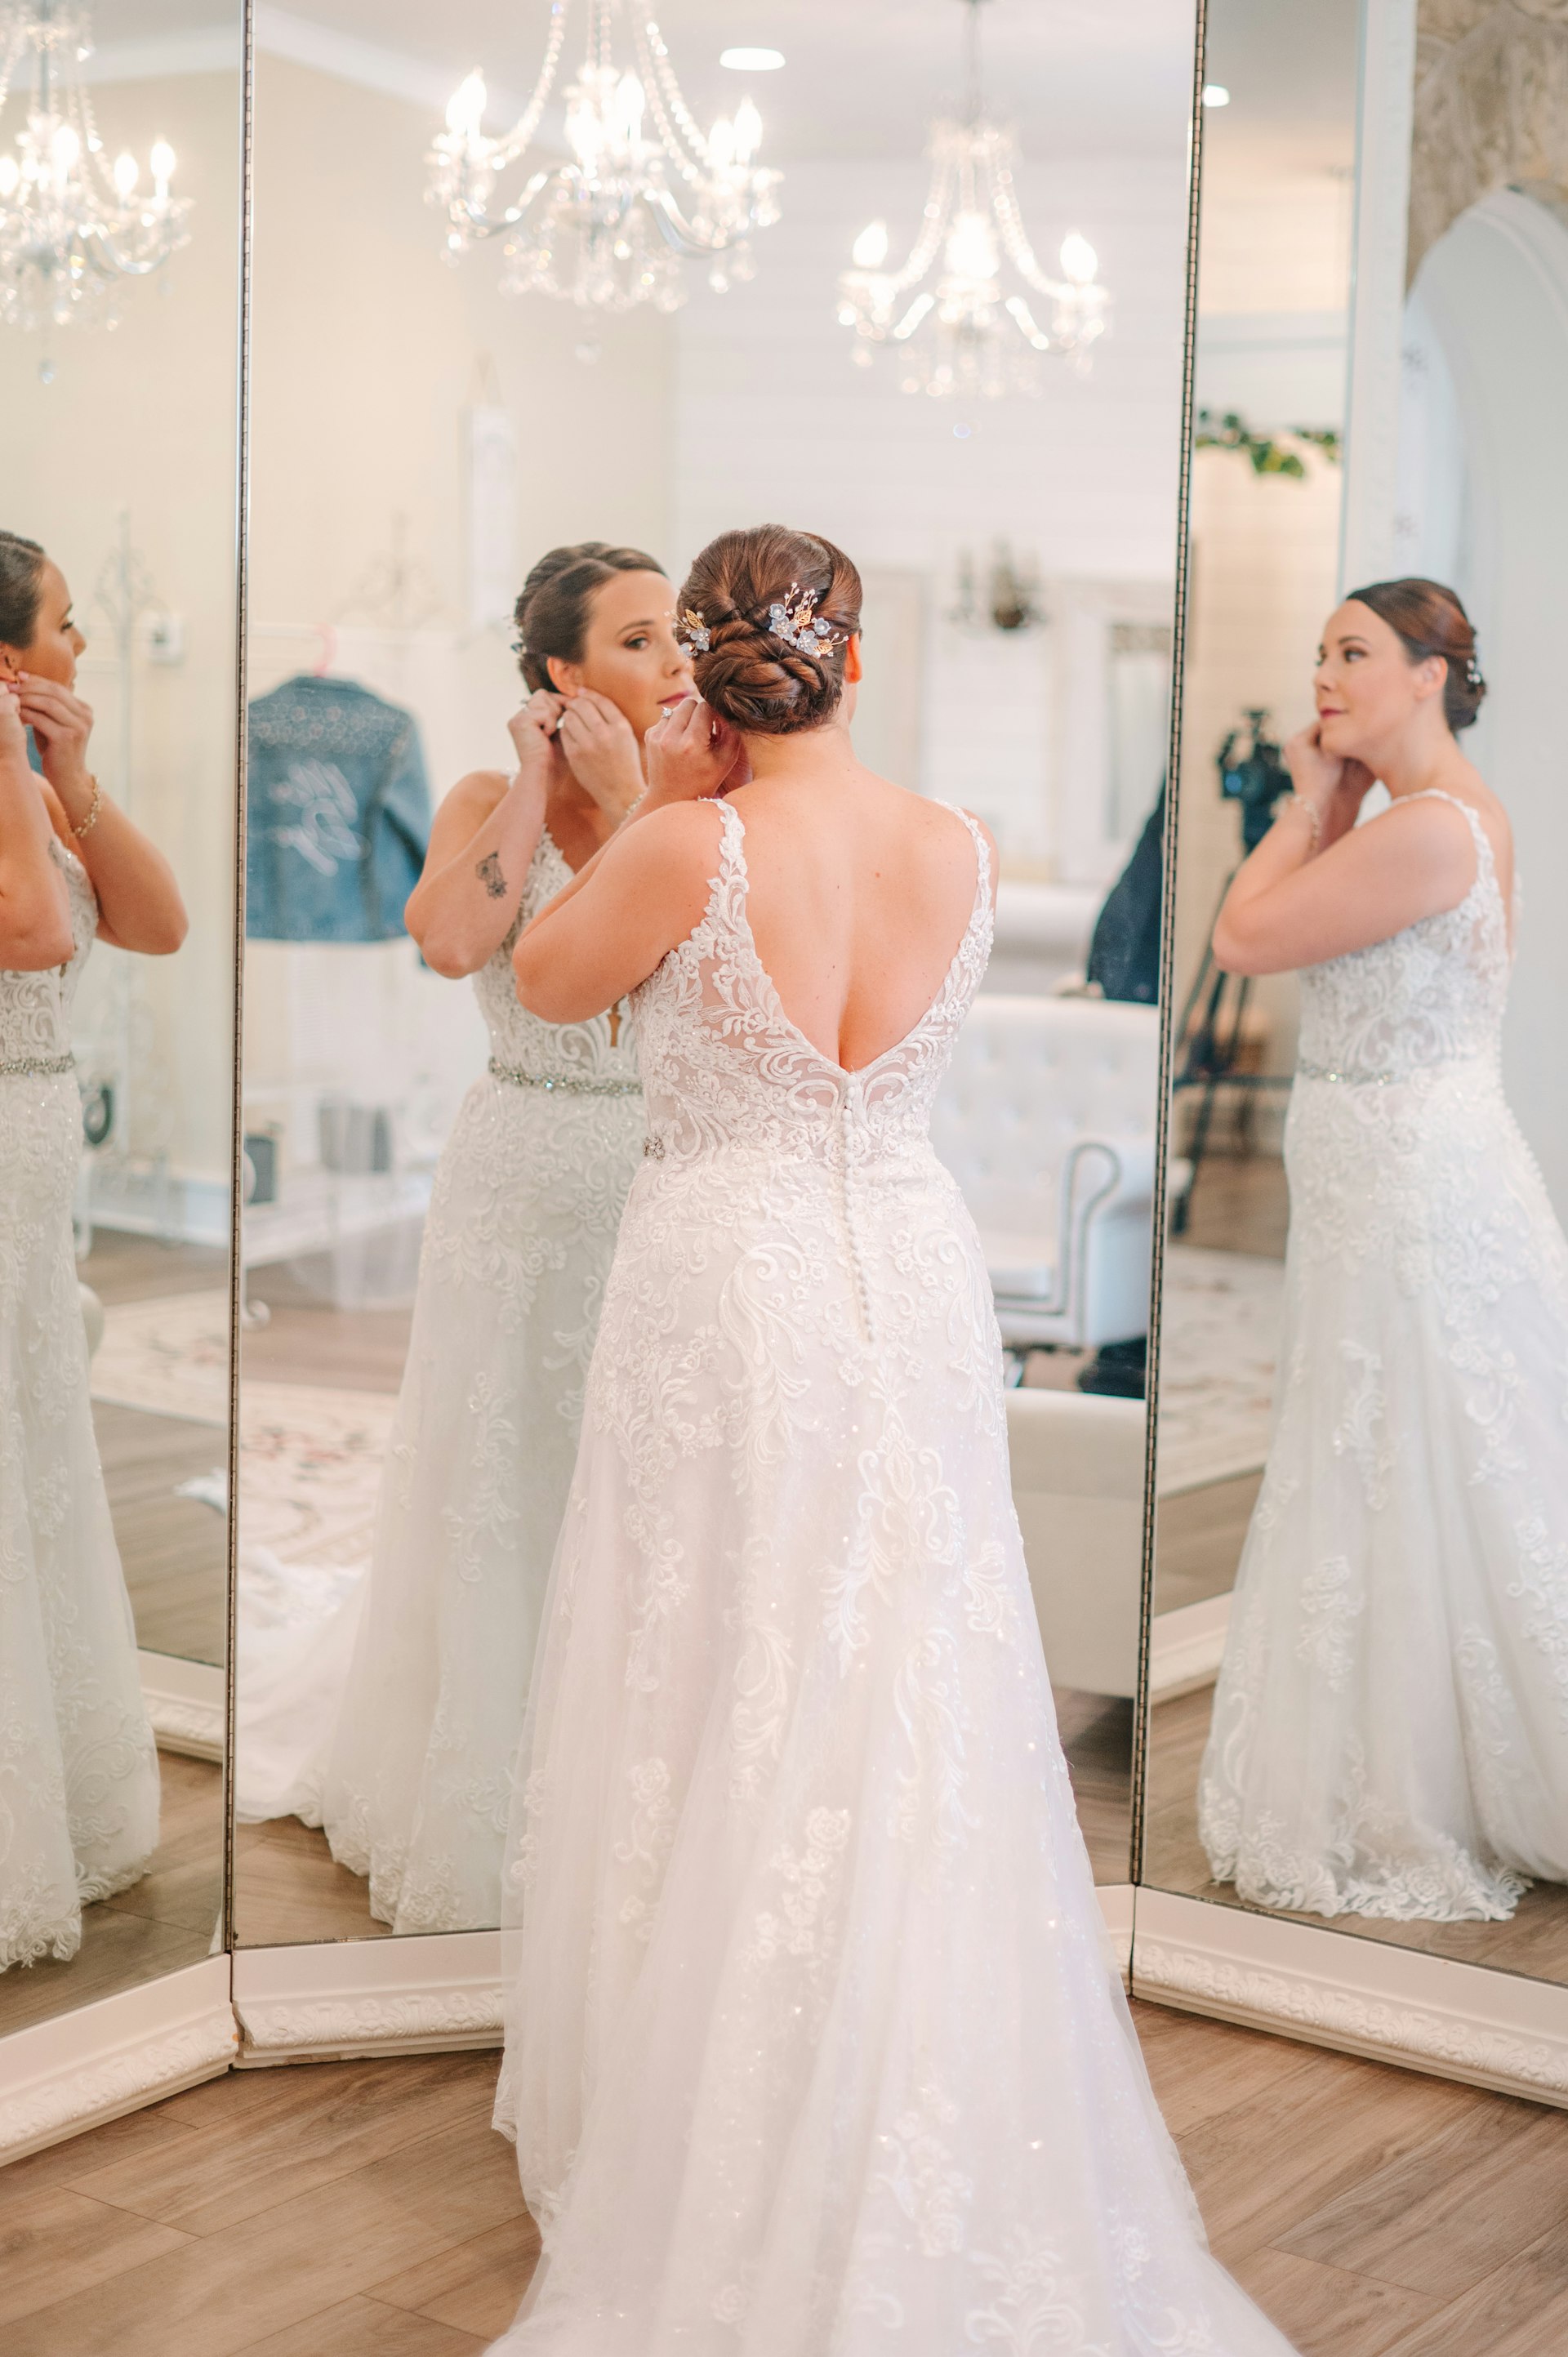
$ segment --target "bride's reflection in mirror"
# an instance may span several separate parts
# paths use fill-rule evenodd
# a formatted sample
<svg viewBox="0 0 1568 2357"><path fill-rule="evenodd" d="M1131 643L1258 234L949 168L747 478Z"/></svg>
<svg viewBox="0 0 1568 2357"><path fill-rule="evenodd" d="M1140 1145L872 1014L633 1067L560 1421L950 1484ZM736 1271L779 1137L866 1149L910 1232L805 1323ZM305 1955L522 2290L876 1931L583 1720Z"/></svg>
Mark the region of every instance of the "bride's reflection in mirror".
<svg viewBox="0 0 1568 2357"><path fill-rule="evenodd" d="M1273 1435L1238 1577L1198 1792L1198 1829L1213 1876L1250 1904L1320 1915L1451 1922L1509 1918L1530 1878L1568 1882L1568 1251L1534 1160L1502 1092L1500 1051L1515 909L1512 834L1505 810L1458 742L1486 694L1470 623L1454 591L1423 578L1356 589L1327 620L1315 675L1316 718L1285 748L1294 790L1231 883L1213 930L1215 959L1237 975L1300 974L1300 1046L1284 1138L1290 1218ZM1362 807L1376 780L1390 805L1369 819Z"/></svg>
<svg viewBox="0 0 1568 2357"><path fill-rule="evenodd" d="M188 927L179 890L163 854L100 787L90 767L93 713L74 689L84 644L63 574L37 540L0 531L0 1969L78 1954L84 1908L124 1889L145 1875L159 1838L159 1765L138 1671L136 1638L93 1428L84 1304L76 1267L73 1204L82 1148L82 1112L71 1048L71 1002L94 939L153 956L177 950Z"/></svg>
<svg viewBox="0 0 1568 2357"><path fill-rule="evenodd" d="M398 1932L450 1932L497 1922L511 1769L526 1700L543 1592L565 1502L603 1284L646 1125L627 1009L558 1027L532 1017L518 1004L510 953L520 931L610 836L644 789L642 738L667 709L691 694L691 658L676 638L673 590L654 558L638 550L588 542L553 549L533 567L516 606L520 662L529 697L510 724L516 767L470 772L441 801L405 922L432 970L453 980L471 977L489 1035L489 1068L469 1089L438 1164L425 1224L405 1371L389 1439L369 1572L334 1625L309 1632L281 1703L308 1759L292 1760L296 1789L269 1798L325 1829L336 1860L368 1881L370 1911ZM242 1684L242 1727L252 1756L283 1730L248 1720ZM268 1813L252 1771L241 1789L245 1815Z"/></svg>

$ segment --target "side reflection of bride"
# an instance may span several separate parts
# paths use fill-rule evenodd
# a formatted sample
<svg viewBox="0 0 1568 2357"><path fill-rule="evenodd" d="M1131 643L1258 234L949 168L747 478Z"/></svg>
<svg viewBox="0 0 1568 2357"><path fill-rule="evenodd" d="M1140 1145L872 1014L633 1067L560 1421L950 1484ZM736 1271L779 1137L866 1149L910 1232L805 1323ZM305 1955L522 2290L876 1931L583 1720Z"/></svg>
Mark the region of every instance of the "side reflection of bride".
<svg viewBox="0 0 1568 2357"><path fill-rule="evenodd" d="M1451 590L1414 578L1359 589L1328 620L1316 673L1317 721L1286 748L1296 791L1237 877L1214 930L1215 956L1234 973L1301 972L1300 1056L1285 1132L1291 1219L1274 1434L1239 1576L1198 1795L1199 1827L1214 1875L1254 1904L1305 1912L1443 1921L1509 1917L1528 1878L1568 1878L1568 1247L1502 1091L1498 1050L1511 955L1513 840L1503 809L1455 743L1484 695L1469 621ZM1393 805L1364 826L1354 823L1375 777Z"/></svg>
<svg viewBox="0 0 1568 2357"><path fill-rule="evenodd" d="M860 672L860 576L843 553L811 535L770 527L724 535L699 556L682 596L702 694L653 733L644 809L519 941L519 990L545 1015L579 1021L633 988L650 1135L615 1254L530 1708L517 1824L521 1956L497 2118L510 2127L547 2254L504 2350L531 2357L671 2357L674 2352L1105 2351L1283 2357L1285 2343L1208 2256L1112 1968L1057 1728L1008 1477L1000 1345L979 1238L928 1136L932 1100L990 952L993 846L975 820L875 777L856 760L849 728Z"/></svg>
<svg viewBox="0 0 1568 2357"><path fill-rule="evenodd" d="M35 541L0 531L0 1969L78 1953L83 1909L139 1879L158 1840L159 1781L155 1743L142 1699L134 1631L93 1432L87 1350L74 1254L72 1204L81 1155L82 1111L71 1058L71 1002L93 938L152 955L176 951L187 930L179 892L163 856L103 793L86 766L92 714L72 691L82 640L61 573ZM42 774L29 764L29 729Z"/></svg>
<svg viewBox="0 0 1568 2357"><path fill-rule="evenodd" d="M521 1728L544 1588L564 1504L605 1275L644 1132L639 1084L622 1012L554 1026L519 1006L510 957L518 932L609 836L643 789L641 739L670 705L691 694L691 661L675 639L671 587L651 556L590 542L553 551L533 568L517 605L524 678L535 693L511 724L518 770L467 776L442 802L406 922L438 974L472 977L493 1049L488 1075L469 1091L439 1166L426 1227L407 1364L389 1449L362 1620L324 1786L323 1820L335 1857L369 1879L371 1910L401 1932L451 1931L497 1923L512 1759Z"/></svg>

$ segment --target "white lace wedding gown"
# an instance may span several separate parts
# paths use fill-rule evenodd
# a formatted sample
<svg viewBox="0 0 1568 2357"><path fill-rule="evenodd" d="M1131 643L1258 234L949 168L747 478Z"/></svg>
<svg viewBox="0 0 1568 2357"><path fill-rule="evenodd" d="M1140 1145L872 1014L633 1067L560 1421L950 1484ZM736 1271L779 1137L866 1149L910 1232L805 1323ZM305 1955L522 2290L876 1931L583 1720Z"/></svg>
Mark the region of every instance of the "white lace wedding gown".
<svg viewBox="0 0 1568 2357"><path fill-rule="evenodd" d="M1501 1088L1499 1049L1509 964L1507 919L1485 830L1466 809L1477 848L1477 877L1458 907L1303 974L1300 1059L1285 1133L1291 1218L1274 1426L1263 1482L1241 1561L1199 1789L1199 1828L1215 1876L1253 1904L1331 1916L1346 1912L1398 1920L1500 1919L1512 1913L1525 1876L1568 1880L1568 1247Z"/></svg>
<svg viewBox="0 0 1568 2357"><path fill-rule="evenodd" d="M56 839L50 846L67 880L75 951L67 964L42 972L0 972L0 1969L77 1953L83 1909L139 1879L158 1840L159 1780L155 1741L142 1700L134 1627L91 1422L88 1355L74 1251L72 1203L81 1148L81 1107L70 1054L70 1003L98 924L95 897L82 864Z"/></svg>
<svg viewBox="0 0 1568 2357"><path fill-rule="evenodd" d="M953 2357L982 2346L1038 2357L1274 2357L1285 2344L1209 2258L1112 1973L1061 1751L1009 1486L999 1340L977 1235L927 1135L933 1096L990 951L990 889L983 847L972 913L940 996L905 1040L853 1075L822 1056L786 1017L750 939L741 819L724 805L718 869L703 920L633 996L650 1130L612 1269L532 1700L510 1879L521 1910L497 2124L516 2136L524 2193L545 2231L547 2259L501 2351L533 2357Z"/></svg>
<svg viewBox="0 0 1568 2357"><path fill-rule="evenodd" d="M335 1857L369 1879L371 1912L401 1932L434 1932L497 1924L508 1805L543 1598L576 1450L584 1384L622 1205L641 1154L644 1114L629 1035L608 1017L561 1028L539 1021L518 1004L510 955L519 930L570 880L570 868L546 831L530 866L515 925L473 983L492 1043L489 1071L468 1092L440 1161L425 1229L408 1358L383 1477L366 1598L324 1790L323 1818Z"/></svg>

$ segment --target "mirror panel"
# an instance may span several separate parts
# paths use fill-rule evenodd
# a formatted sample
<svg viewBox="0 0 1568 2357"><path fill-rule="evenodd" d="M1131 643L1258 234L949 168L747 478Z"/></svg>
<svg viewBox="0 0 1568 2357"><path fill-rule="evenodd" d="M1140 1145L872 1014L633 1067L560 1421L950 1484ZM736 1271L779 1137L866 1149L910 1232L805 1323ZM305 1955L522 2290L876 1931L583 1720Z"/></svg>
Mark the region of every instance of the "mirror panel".
<svg viewBox="0 0 1568 2357"><path fill-rule="evenodd" d="M0 517L0 681L21 687L5 706L28 730L0 832L8 897L0 979L0 2037L205 1959L222 1940L235 812L238 404L242 124L241 10L183 12L130 0L98 13L98 47L54 54L48 115L66 179L59 207L82 224L77 269L16 263L29 182L0 205L0 367L8 458ZM22 168L41 103L38 59L59 11L29 5L11 14L0 162ZM48 963L63 910L71 952Z"/></svg>
<svg viewBox="0 0 1568 2357"><path fill-rule="evenodd" d="M1212 0L1206 74L1229 95L1206 113L1190 544L1191 584L1176 880L1170 1230L1163 1260L1158 1495L1143 1879L1155 1887L1547 1981L1568 1982L1568 1739L1563 1735L1561 1634L1568 1603L1568 1482L1560 1417L1568 1307L1568 1081L1552 1024L1564 985L1563 930L1542 917L1568 850L1552 773L1552 654L1564 620L1561 578L1547 552L1568 487L1543 408L1568 392L1564 147L1523 59L1568 56L1564 31L1517 16L1474 39L1484 8L1362 3L1318 11L1310 45L1268 0ZM1451 585L1474 624L1488 698L1458 745L1478 773L1440 772L1498 821L1459 881L1494 913L1495 949L1437 913L1390 987L1379 1052L1324 1048L1363 977L1396 963L1380 943L1313 974L1225 974L1209 939L1230 878L1292 789L1281 745L1312 720L1318 641L1345 588L1406 576ZM1491 1006L1504 991L1503 895L1489 883L1510 844L1521 888L1501 1050L1503 1112L1488 1052L1427 1011L1444 991ZM1444 1127L1444 1090L1471 1089L1456 1127ZM1354 697L1331 659L1321 698ZM1374 825L1389 803L1379 782L1359 811Z"/></svg>
<svg viewBox="0 0 1568 2357"><path fill-rule="evenodd" d="M1099 1878L1127 1882L1157 1036L1157 888L1125 929L1111 1006L1082 984L1098 913L1135 849L1155 879L1168 707L1193 15L1147 0L1106 22L1055 26L1023 0L983 9L982 82L1018 128L1018 196L1042 254L1078 231L1098 257L1074 266L1113 292L1113 328L1082 358L1036 357L1009 319L1011 391L929 380L955 358L927 338L862 338L841 279L878 220L900 256L922 218L928 124L962 102L966 11L945 0L813 15L757 0L725 16L725 37L782 54L779 70L727 70L709 9L675 0L658 22L697 119L754 103L779 210L742 267L648 264L669 299L614 309L504 285L544 266L522 232L449 256L425 192L433 138L461 143L473 106L447 99L482 58L499 133L534 81L538 24L499 5L469 7L458 35L415 6L321 0L282 45L262 23L256 80L249 859L237 1771L237 1938L263 1946L493 1925L512 1763L618 1204L643 1148L634 1065L608 1037L594 1048L603 1128L591 1173L571 1168L583 1110L561 1082L548 1169L515 1144L518 1016L506 957L474 984L423 960L403 920L435 813L466 771L510 771L518 589L546 550L589 538L650 551L673 581L716 531L769 515L805 520L847 547L864 572L865 675L854 728L860 757L907 784L972 805L996 832L1004 860L995 960L937 1128L1005 1279L1017 1489L1066 1736ZM1060 1066L1061 1089L987 1076L1010 1038ZM539 137L547 164L565 153L563 120L547 108Z"/></svg>

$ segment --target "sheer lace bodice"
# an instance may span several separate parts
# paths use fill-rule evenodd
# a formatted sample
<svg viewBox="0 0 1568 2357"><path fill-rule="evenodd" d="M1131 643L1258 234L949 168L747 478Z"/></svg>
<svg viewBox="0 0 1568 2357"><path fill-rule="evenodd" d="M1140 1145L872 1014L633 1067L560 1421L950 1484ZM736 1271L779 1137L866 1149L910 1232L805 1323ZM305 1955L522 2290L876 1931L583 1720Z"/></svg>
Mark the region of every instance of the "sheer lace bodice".
<svg viewBox="0 0 1568 2357"><path fill-rule="evenodd" d="M1456 798L1434 789L1423 798L1443 799L1466 814L1476 845L1477 869L1470 888L1456 906L1412 924L1381 942L1305 970L1301 976L1300 1065L1308 1077L1374 1081L1408 1078L1427 1068L1462 1058L1498 1058L1509 972L1509 928L1489 838L1474 811Z"/></svg>
<svg viewBox="0 0 1568 2357"><path fill-rule="evenodd" d="M53 835L49 847L67 881L74 946L71 959L60 965L35 972L0 971L0 1069L25 1071L36 1065L63 1069L70 1055L70 1017L75 991L97 928L97 902L87 873L79 858Z"/></svg>
<svg viewBox="0 0 1568 2357"><path fill-rule="evenodd" d="M747 880L742 820L733 807L722 802L718 871L704 916L693 933L633 995L652 1158L682 1164L720 1151L759 1156L770 1161L871 1169L883 1158L928 1147L931 1109L957 1032L984 971L992 944L989 853L974 822L960 812L977 845L977 881L971 915L937 998L905 1038L853 1074L818 1050L789 1018L756 951L746 911Z"/></svg>
<svg viewBox="0 0 1568 2357"><path fill-rule="evenodd" d="M489 1035L492 1059L507 1074L542 1082L636 1086L638 1075L634 1042L622 1008L615 1020L609 1013L575 1024L553 1025L529 1012L518 999L510 955L522 928L571 880L572 871L546 827L531 862L517 915L501 945L472 979L476 996Z"/></svg>

